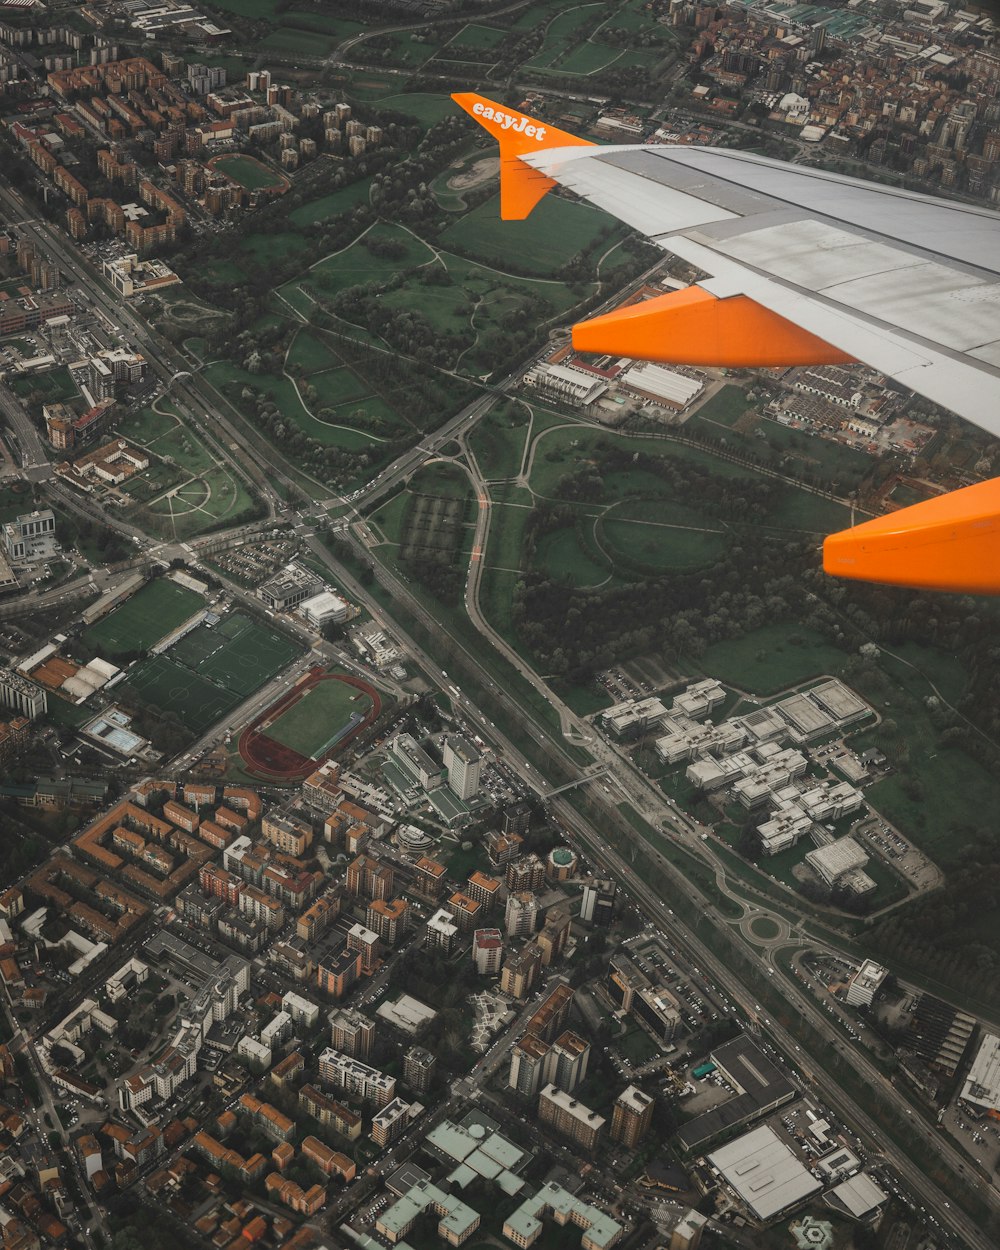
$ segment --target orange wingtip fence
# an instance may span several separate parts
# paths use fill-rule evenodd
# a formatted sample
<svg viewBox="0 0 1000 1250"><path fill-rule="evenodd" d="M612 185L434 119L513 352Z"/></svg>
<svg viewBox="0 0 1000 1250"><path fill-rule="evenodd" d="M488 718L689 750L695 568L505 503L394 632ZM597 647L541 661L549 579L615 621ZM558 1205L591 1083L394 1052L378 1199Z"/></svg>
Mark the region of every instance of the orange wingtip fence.
<svg viewBox="0 0 1000 1250"><path fill-rule="evenodd" d="M824 571L835 576L922 589L993 595L1000 594L1000 477L928 500L826 537L824 545Z"/></svg>
<svg viewBox="0 0 1000 1250"><path fill-rule="evenodd" d="M500 148L501 219L506 220L524 220L546 193L556 185L554 181L519 158L525 154L555 147L578 146L594 146L592 143L475 93L455 93L451 98L498 141Z"/></svg>

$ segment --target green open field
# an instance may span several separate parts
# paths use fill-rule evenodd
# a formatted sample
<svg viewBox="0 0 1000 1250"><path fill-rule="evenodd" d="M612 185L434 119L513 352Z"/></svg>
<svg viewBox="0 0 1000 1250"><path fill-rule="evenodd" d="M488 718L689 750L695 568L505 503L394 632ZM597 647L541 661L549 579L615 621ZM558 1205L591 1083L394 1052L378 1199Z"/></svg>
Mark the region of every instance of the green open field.
<svg viewBox="0 0 1000 1250"><path fill-rule="evenodd" d="M145 651L205 606L201 595L166 578L158 578L147 583L130 598L88 629L83 636L87 645L99 650L103 655L111 657L133 651Z"/></svg>
<svg viewBox="0 0 1000 1250"><path fill-rule="evenodd" d="M200 734L262 686L300 653L301 648L287 637L241 613L233 613L214 627L200 626L165 653L149 658L136 666L122 685L146 703L162 711L172 713L194 734Z"/></svg>
<svg viewBox="0 0 1000 1250"><path fill-rule="evenodd" d="M827 673L840 674L846 659L845 653L825 641L822 636L805 626L767 625L740 638L716 643L707 648L698 664L705 672L732 686L760 695L774 694L787 687Z"/></svg>
<svg viewBox="0 0 1000 1250"><path fill-rule="evenodd" d="M488 263L495 259L512 258L518 267L534 273L551 275L583 249L595 243L601 230L611 223L605 214L584 204L548 195L535 209L526 221L500 221L499 196L493 197L447 227L440 236L441 245L462 255Z"/></svg>
<svg viewBox="0 0 1000 1250"><path fill-rule="evenodd" d="M307 201L289 213L288 220L291 225L298 227L308 226L337 216L369 200L369 181L362 179L338 190L312 200Z"/></svg>
<svg viewBox="0 0 1000 1250"><path fill-rule="evenodd" d="M332 740L343 732L354 714L367 715L373 705L370 697L346 683L336 680L324 680L312 688L264 731L267 737L309 758L318 757Z"/></svg>
<svg viewBox="0 0 1000 1250"><path fill-rule="evenodd" d="M287 181L285 177L253 157L241 154L213 158L212 167L250 191L281 184Z"/></svg>
<svg viewBox="0 0 1000 1250"><path fill-rule="evenodd" d="M526 439L528 435L531 412L525 403L517 403L494 407L476 424L469 441L483 476L489 480L514 477L520 469Z"/></svg>

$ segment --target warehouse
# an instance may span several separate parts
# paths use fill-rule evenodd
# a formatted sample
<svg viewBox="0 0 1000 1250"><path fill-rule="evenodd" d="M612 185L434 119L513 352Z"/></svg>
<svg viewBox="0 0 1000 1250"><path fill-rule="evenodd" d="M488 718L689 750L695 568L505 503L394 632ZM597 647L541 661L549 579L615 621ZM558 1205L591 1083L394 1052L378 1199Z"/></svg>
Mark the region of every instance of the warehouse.
<svg viewBox="0 0 1000 1250"><path fill-rule="evenodd" d="M989 1033L985 1034L965 1080L960 1097L977 1114L984 1112L992 1117L1000 1119L1000 1036Z"/></svg>
<svg viewBox="0 0 1000 1250"><path fill-rule="evenodd" d="M705 388L705 378L696 378L650 363L641 363L628 370L622 382L623 388L637 396L682 412Z"/></svg>
<svg viewBox="0 0 1000 1250"><path fill-rule="evenodd" d="M784 1213L818 1192L823 1187L771 1128L762 1126L735 1140L708 1156L708 1162L740 1200L761 1221L769 1221Z"/></svg>

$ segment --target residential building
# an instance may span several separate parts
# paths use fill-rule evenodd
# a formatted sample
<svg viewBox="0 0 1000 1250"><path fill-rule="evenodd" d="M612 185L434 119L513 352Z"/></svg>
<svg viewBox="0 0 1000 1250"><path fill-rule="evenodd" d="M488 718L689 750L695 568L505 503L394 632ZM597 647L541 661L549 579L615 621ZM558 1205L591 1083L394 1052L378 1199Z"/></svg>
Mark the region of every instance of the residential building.
<svg viewBox="0 0 1000 1250"><path fill-rule="evenodd" d="M558 1035L563 1032L575 992L568 984L559 984L550 992L526 1025L526 1031L534 1033L549 1043Z"/></svg>
<svg viewBox="0 0 1000 1250"><path fill-rule="evenodd" d="M410 1104L396 1097L377 1112L373 1118L370 1135L375 1144L384 1148L394 1143L403 1135L411 1122L413 1111L420 1104Z"/></svg>
<svg viewBox="0 0 1000 1250"><path fill-rule="evenodd" d="M542 929L537 935L536 942L542 953L542 965L547 967L558 960L564 951L570 936L571 917L568 906L559 906L551 908L546 916Z"/></svg>
<svg viewBox="0 0 1000 1250"><path fill-rule="evenodd" d="M606 926L612 924L617 884L609 879L593 879L585 883L581 901L580 920L597 925Z"/></svg>
<svg viewBox="0 0 1000 1250"><path fill-rule="evenodd" d="M329 1018L331 1029L331 1043L334 1048L356 1059L367 1060L373 1052L376 1029L375 1024L358 1010L351 1008L343 1008L332 1011Z"/></svg>
<svg viewBox="0 0 1000 1250"><path fill-rule="evenodd" d="M503 955L503 942L500 930L491 928L475 929L472 946L472 959L478 973L485 976L496 976L500 974Z"/></svg>
<svg viewBox="0 0 1000 1250"><path fill-rule="evenodd" d="M507 863L505 881L508 891L513 893L532 892L542 889L545 881L545 864L537 855L532 853Z"/></svg>
<svg viewBox="0 0 1000 1250"><path fill-rule="evenodd" d="M512 1050L508 1081L508 1085L526 1098L534 1098L547 1080L546 1066L550 1048L548 1044L529 1032L517 1042Z"/></svg>
<svg viewBox="0 0 1000 1250"><path fill-rule="evenodd" d="M332 1129L353 1141L360 1137L363 1123L361 1116L332 1099L311 1085L304 1085L300 1090L298 1096L298 1105L321 1124Z"/></svg>
<svg viewBox="0 0 1000 1250"><path fill-rule="evenodd" d="M540 910L538 899L534 894L526 892L509 893L505 910L505 928L508 937L520 938L533 936L537 927Z"/></svg>
<svg viewBox="0 0 1000 1250"><path fill-rule="evenodd" d="M585 1078L588 1068L590 1053L590 1044L571 1031L566 1030L552 1043L547 1059L545 1074L546 1080L551 1082L567 1093L572 1093Z"/></svg>
<svg viewBox="0 0 1000 1250"><path fill-rule="evenodd" d="M426 1095L430 1087L437 1061L436 1056L426 1049L419 1046L411 1046L404 1055L403 1077L404 1083L417 1094Z"/></svg>
<svg viewBox="0 0 1000 1250"><path fill-rule="evenodd" d="M519 952L509 956L504 964L501 976L501 989L518 999L526 999L536 984L542 964L542 952L536 944L530 943Z"/></svg>
<svg viewBox="0 0 1000 1250"><path fill-rule="evenodd" d="M560 1225L571 1223L581 1230L581 1250L610 1250L624 1234L625 1229L599 1208L591 1205L553 1182L548 1182L532 1197L528 1198L504 1221L503 1235L521 1250L528 1250L544 1232L544 1219L549 1215Z"/></svg>
<svg viewBox="0 0 1000 1250"><path fill-rule="evenodd" d="M455 891L447 901L445 906L455 919L460 931L464 933L469 932L474 929L483 913L483 904L461 891Z"/></svg>
<svg viewBox="0 0 1000 1250"><path fill-rule="evenodd" d="M341 1052L328 1048L319 1055L319 1075L323 1082L345 1090L349 1094L362 1099L371 1099L380 1107L387 1105L395 1095L395 1079Z"/></svg>
<svg viewBox="0 0 1000 1250"><path fill-rule="evenodd" d="M630 1149L635 1148L647 1132L651 1124L654 1105L654 1100L633 1085L629 1085L619 1096L614 1105L612 1118L611 1137Z"/></svg>
<svg viewBox="0 0 1000 1250"><path fill-rule="evenodd" d="M471 897L482 903L484 910L483 915L488 915L492 912L495 901L499 898L500 880L479 871L474 871L467 880L466 892Z"/></svg>
<svg viewBox="0 0 1000 1250"><path fill-rule="evenodd" d="M570 1094L550 1083L544 1087L539 1097L538 1116L541 1123L570 1140L583 1152L591 1153L595 1150L606 1122L604 1118L573 1098Z"/></svg>
<svg viewBox="0 0 1000 1250"><path fill-rule="evenodd" d="M408 928L409 905L404 899L397 898L391 901L376 899L369 903L366 915L366 922L369 929L374 931L386 946L394 947L403 936Z"/></svg>
<svg viewBox="0 0 1000 1250"><path fill-rule="evenodd" d="M441 908L428 920L426 943L429 949L442 949L446 954L450 953L459 935L459 927L449 910Z"/></svg>

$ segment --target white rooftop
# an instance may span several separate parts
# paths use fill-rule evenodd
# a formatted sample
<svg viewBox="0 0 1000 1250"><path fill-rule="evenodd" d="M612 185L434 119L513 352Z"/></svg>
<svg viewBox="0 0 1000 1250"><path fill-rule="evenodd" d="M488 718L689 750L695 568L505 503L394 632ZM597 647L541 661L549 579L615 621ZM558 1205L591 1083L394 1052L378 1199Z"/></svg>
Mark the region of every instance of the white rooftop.
<svg viewBox="0 0 1000 1250"><path fill-rule="evenodd" d="M708 1160L751 1211L761 1220L767 1220L820 1190L822 1185L795 1156L789 1147L766 1125L744 1135L709 1155Z"/></svg>

